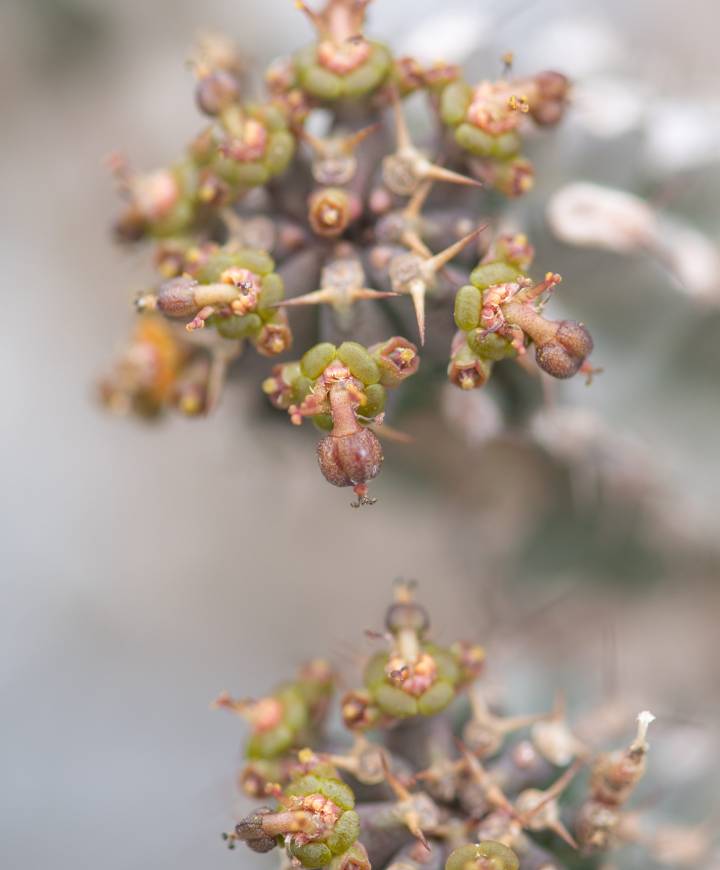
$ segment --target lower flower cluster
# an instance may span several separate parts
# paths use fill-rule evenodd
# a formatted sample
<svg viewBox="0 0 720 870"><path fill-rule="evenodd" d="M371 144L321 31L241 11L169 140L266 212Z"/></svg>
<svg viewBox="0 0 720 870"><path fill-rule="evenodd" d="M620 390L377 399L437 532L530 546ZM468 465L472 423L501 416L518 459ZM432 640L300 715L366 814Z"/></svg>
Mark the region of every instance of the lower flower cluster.
<svg viewBox="0 0 720 870"><path fill-rule="evenodd" d="M599 730L571 726L561 699L547 712L509 717L488 703L482 681L485 649L463 641L444 646L429 641L429 614L415 599L412 584L397 583L383 632L367 632L372 640L388 646L370 657L364 671L362 688L345 692L339 703L345 738L331 727L330 702L338 680L326 661L317 660L302 668L294 682L285 684L265 699L237 701L223 693L216 704L242 716L252 728L238 782L247 795L267 802L239 821L224 837L231 849L242 844L256 852L280 851L283 867L360 870L544 870L597 867L611 849L638 840L638 813L626 808L646 770L648 728L654 717L648 712L639 713L635 736L624 748L598 751ZM658 831L658 841L669 833Z"/></svg>

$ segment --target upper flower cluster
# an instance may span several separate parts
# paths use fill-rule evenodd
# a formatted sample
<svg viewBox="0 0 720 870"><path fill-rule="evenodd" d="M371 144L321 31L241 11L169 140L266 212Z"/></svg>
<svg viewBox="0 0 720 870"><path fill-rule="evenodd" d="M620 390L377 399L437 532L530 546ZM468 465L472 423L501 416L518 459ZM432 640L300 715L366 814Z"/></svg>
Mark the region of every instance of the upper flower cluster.
<svg viewBox="0 0 720 870"><path fill-rule="evenodd" d="M365 15L371 0L328 0L319 8L297 3L317 32L314 42L268 69L264 95L251 88L242 59L223 39L205 39L192 58L197 105L208 121L175 164L147 174L135 173L117 154L111 161L125 205L116 223L117 237L126 242L153 241L158 282L137 298L142 325L101 392L110 407L155 416L171 406L191 415L211 410L219 398L227 369L248 343L262 356L277 356L291 349L294 328L301 327L300 362L279 364L264 382L264 392L296 422L309 415L327 435L317 448L322 473L333 485L355 487L360 504L371 503L366 484L379 472L383 454L377 437L394 432L384 425L386 391L417 371L421 361L407 314L414 315L428 373L449 353L448 378L463 389L484 385L492 368L506 358L527 366L531 346L539 369L559 379L590 371L591 335L578 322L546 320L542 310L560 277L550 272L537 284L528 275L533 249L523 235L507 236L477 218L485 186L516 197L530 190L534 171L523 152L523 135L530 126L554 126L564 114L570 86L563 75L548 71L516 79L507 65L499 80L468 84L457 67L443 63L426 66L364 36ZM405 117L403 98L424 92L436 134L431 149L415 142ZM455 296L456 335L449 331L451 297Z"/></svg>

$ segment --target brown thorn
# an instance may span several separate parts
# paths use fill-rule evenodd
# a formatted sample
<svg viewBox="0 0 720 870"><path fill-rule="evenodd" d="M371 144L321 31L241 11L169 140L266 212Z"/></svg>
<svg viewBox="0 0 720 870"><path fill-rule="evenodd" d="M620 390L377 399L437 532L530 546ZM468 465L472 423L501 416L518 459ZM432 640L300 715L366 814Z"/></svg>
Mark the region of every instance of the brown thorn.
<svg viewBox="0 0 720 870"><path fill-rule="evenodd" d="M330 304L336 300L334 288L323 288L300 296L282 300L272 304L271 308L276 308L322 304Z"/></svg>
<svg viewBox="0 0 720 870"><path fill-rule="evenodd" d="M413 796L399 779L390 769L386 753L381 750L381 760L384 774L387 782L398 801L409 801Z"/></svg>
<svg viewBox="0 0 720 870"><path fill-rule="evenodd" d="M429 164L423 171L423 178L452 183L462 185L476 187L484 187L483 182L462 174L434 164Z"/></svg>
<svg viewBox="0 0 720 870"><path fill-rule="evenodd" d="M427 288L424 282L414 282L410 294L413 302L419 333L422 346L425 342L425 333L426 329L425 322L425 299Z"/></svg>
<svg viewBox="0 0 720 870"><path fill-rule="evenodd" d="M316 136L305 129L305 128L298 126L296 132L299 137L307 144L310 146L315 153L322 157L327 156L329 150L327 141Z"/></svg>
<svg viewBox="0 0 720 870"><path fill-rule="evenodd" d="M360 129L354 133L349 135L342 140L341 146L344 152L351 155L361 143L370 136L379 131L382 127L382 123L378 122Z"/></svg>
<svg viewBox="0 0 720 870"><path fill-rule="evenodd" d="M479 227L455 243L426 261L425 267L436 273L440 270L471 243L489 226L486 224Z"/></svg>
<svg viewBox="0 0 720 870"><path fill-rule="evenodd" d="M375 423L368 426L378 437L395 443L408 444L414 443L415 439L412 435L401 431L382 423Z"/></svg>
<svg viewBox="0 0 720 870"><path fill-rule="evenodd" d="M411 197L403 211L403 217L407 220L414 220L418 218L435 182L431 179L427 179L421 183Z"/></svg>
<svg viewBox="0 0 720 870"><path fill-rule="evenodd" d="M397 151L402 151L414 147L412 142L397 88L393 87L391 97L395 118L395 130Z"/></svg>
<svg viewBox="0 0 720 870"><path fill-rule="evenodd" d="M356 290L351 291L350 296L352 300L377 299L389 298L402 295L394 291L378 291L371 288L359 288Z"/></svg>
<svg viewBox="0 0 720 870"><path fill-rule="evenodd" d="M573 849L578 850L579 846L577 842L570 832L559 819L547 827L547 828L558 836Z"/></svg>
<svg viewBox="0 0 720 870"><path fill-rule="evenodd" d="M500 787L492 779L480 761L465 745L461 740L456 738L455 742L467 765L468 771L475 782L480 785L489 801L515 818L519 820L515 809Z"/></svg>
<svg viewBox="0 0 720 870"><path fill-rule="evenodd" d="M424 259L430 259L432 256L432 252L422 240L416 232L408 229L403 231L400 240L406 247L416 254Z"/></svg>

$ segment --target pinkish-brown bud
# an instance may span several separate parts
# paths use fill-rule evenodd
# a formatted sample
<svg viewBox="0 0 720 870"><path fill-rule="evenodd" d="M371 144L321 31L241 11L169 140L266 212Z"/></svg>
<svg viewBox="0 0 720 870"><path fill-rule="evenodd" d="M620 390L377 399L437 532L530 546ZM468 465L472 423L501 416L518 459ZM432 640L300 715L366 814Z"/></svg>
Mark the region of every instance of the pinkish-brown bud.
<svg viewBox="0 0 720 870"><path fill-rule="evenodd" d="M339 188L325 188L315 192L310 198L308 213L309 221L314 232L321 236L328 237L335 237L341 235L347 227L351 219L351 202L347 192Z"/></svg>
<svg viewBox="0 0 720 870"><path fill-rule="evenodd" d="M517 157L499 166L496 172L494 183L498 190L509 197L521 197L534 187L535 174L533 166L526 158Z"/></svg>
<svg viewBox="0 0 720 870"><path fill-rule="evenodd" d="M200 110L211 117L217 116L230 105L239 99L239 85L236 77L224 70L218 69L199 79L196 89L196 101Z"/></svg>
<svg viewBox="0 0 720 870"><path fill-rule="evenodd" d="M372 346L368 349L381 370L381 383L385 386L394 387L417 372L420 364L420 358L416 346L408 340L396 336L384 342Z"/></svg>
<svg viewBox="0 0 720 870"><path fill-rule="evenodd" d="M345 727L352 731L369 729L375 725L379 717L379 710L372 704L369 694L363 690L357 690L346 693L341 702L341 713Z"/></svg>
<svg viewBox="0 0 720 870"><path fill-rule="evenodd" d="M539 73L535 76L535 82L539 91L541 98L549 100L563 100L567 98L569 87L569 81L567 77L561 73L551 70L547 70Z"/></svg>
<svg viewBox="0 0 720 870"><path fill-rule="evenodd" d="M543 100L533 107L532 114L534 121L540 126L553 126L559 123L562 119L565 113L565 103L559 100Z"/></svg>
<svg viewBox="0 0 720 870"><path fill-rule="evenodd" d="M259 353L264 356L275 356L286 351L292 345L292 335L287 323L268 323L263 326L256 340L256 348Z"/></svg>

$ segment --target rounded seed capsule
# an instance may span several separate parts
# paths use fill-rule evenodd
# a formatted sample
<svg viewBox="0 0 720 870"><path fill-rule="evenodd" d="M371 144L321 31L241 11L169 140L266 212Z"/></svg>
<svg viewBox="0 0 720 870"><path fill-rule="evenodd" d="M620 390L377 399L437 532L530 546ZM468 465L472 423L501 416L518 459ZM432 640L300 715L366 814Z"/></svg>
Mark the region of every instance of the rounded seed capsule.
<svg viewBox="0 0 720 870"><path fill-rule="evenodd" d="M594 346L593 340L587 329L581 324L574 321L564 320L559 323L556 338L568 352L583 359L590 355Z"/></svg>
<svg viewBox="0 0 720 870"><path fill-rule="evenodd" d="M301 360L301 368L303 372L308 378L315 379L320 376L327 367L336 357L336 350L335 346L327 342L323 342L316 345L308 350L303 356Z"/></svg>
<svg viewBox="0 0 720 870"><path fill-rule="evenodd" d="M583 364L583 359L570 354L558 340L554 339L536 348L536 362L541 369L553 377L560 379L567 379L575 375Z"/></svg>
<svg viewBox="0 0 720 870"><path fill-rule="evenodd" d="M458 291L455 298L455 303L454 316L456 325L465 332L476 328L480 321L480 316L482 304L482 295L477 287L471 284L461 287Z"/></svg>
<svg viewBox="0 0 720 870"><path fill-rule="evenodd" d="M553 377L565 379L575 375L593 349L593 340L586 328L577 322L565 320L560 322L555 336L549 341L537 347L536 352L536 361L541 368Z"/></svg>
<svg viewBox="0 0 720 870"><path fill-rule="evenodd" d="M380 379L380 371L378 366L367 349L357 342L348 341L341 344L337 351L337 356L347 367L353 376L366 385L377 384Z"/></svg>
<svg viewBox="0 0 720 870"><path fill-rule="evenodd" d="M354 486L365 483L379 474L383 460L382 448L376 436L368 429L362 429L358 431L341 437L329 435L318 444L317 451L319 465L324 476L331 484L339 487Z"/></svg>
<svg viewBox="0 0 720 870"><path fill-rule="evenodd" d="M198 282L185 277L178 277L170 280L162 284L157 295L157 309L168 316L173 317L187 317L196 313L198 307L195 301L195 295Z"/></svg>

